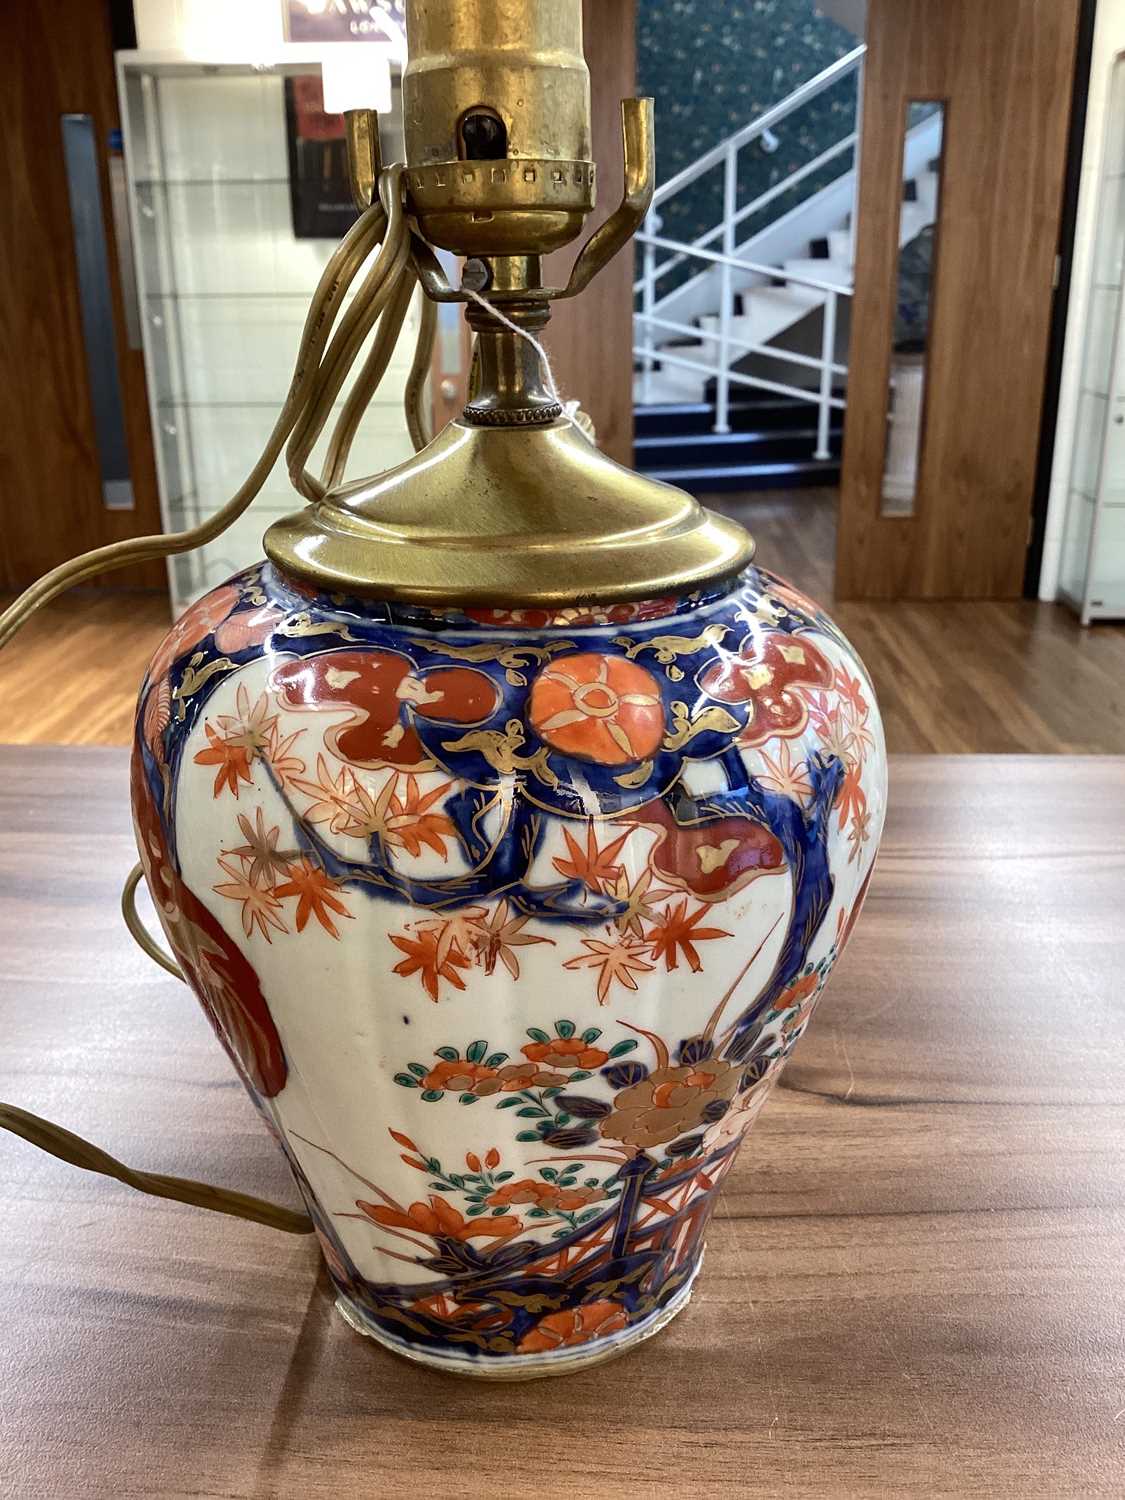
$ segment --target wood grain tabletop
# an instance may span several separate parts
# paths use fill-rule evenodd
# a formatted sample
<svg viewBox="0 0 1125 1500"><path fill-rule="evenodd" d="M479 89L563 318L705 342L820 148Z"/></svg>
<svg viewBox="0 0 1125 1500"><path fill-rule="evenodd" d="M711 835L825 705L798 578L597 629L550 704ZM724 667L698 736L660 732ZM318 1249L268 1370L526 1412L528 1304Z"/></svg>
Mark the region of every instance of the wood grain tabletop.
<svg viewBox="0 0 1125 1500"><path fill-rule="evenodd" d="M642 1497L1122 1497L1125 1481L1125 758L916 757L893 761L891 815L868 906L819 1012L737 1163L710 1232L707 1258L692 1305L664 1334L621 1360L563 1380L495 1387L414 1367L359 1338L336 1316L314 1244L133 1193L0 1137L0 1495L13 1500L101 1497L471 1497L594 1500ZM0 1098L47 1115L134 1164L294 1202L285 1169L188 993L134 949L117 913L118 886L134 861L123 750L0 748Z"/></svg>

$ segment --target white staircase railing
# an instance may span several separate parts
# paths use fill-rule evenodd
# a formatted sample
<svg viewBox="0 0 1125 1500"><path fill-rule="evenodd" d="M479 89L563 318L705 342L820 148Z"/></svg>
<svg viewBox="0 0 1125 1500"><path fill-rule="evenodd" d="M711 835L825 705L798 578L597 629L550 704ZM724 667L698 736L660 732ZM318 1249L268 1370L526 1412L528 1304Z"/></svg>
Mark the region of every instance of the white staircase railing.
<svg viewBox="0 0 1125 1500"><path fill-rule="evenodd" d="M642 248L642 273L634 288L641 301L636 316L635 355L640 362L642 400L651 400L652 375L657 364L681 367L716 380L716 432L729 432L731 385L750 386L815 403L819 409L816 458L830 457L831 410L845 407L845 401L834 394L836 376L847 377L847 366L836 359L839 298L852 296L852 287L739 256L738 229L742 224L833 161L852 152L858 181L859 126L865 46L860 45L658 187L643 233L636 237ZM851 76L856 78L856 129L747 204L738 205L739 153L834 85ZM823 296L820 358L745 339L735 332L736 272L744 282L777 282L813 291ZM723 207L721 221L691 242L683 242L661 235L660 207L720 164L723 168ZM684 324L667 316L657 289L665 277L686 264L718 274L718 333ZM813 389L731 370L731 364L749 353L816 370L820 377ZM714 359L682 357L656 345L657 332L681 335L713 349ZM710 248L721 240L721 249Z"/></svg>

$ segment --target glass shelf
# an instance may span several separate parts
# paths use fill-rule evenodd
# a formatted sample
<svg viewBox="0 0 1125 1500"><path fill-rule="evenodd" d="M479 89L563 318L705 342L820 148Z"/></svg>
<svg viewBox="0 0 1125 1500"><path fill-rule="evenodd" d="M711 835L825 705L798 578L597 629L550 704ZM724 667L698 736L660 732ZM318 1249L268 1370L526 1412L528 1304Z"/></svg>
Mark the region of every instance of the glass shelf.
<svg viewBox="0 0 1125 1500"><path fill-rule="evenodd" d="M203 187L212 189L225 187L230 188L281 186L288 190L290 185L288 176L282 177L230 177L218 176L208 177L203 176L191 178L134 178L136 187L140 189L159 188Z"/></svg>
<svg viewBox="0 0 1125 1500"><path fill-rule="evenodd" d="M122 109L147 380L165 527L174 531L196 524L227 502L256 464L288 391L309 302L340 235L356 217L339 172L346 150L290 75L319 75L318 63L261 73L253 68L130 60L124 63ZM171 562L169 572L175 610L262 556L261 534L274 519L301 506L281 460L247 513L219 540ZM372 475L404 460L412 450L401 409L418 315L415 308L353 445L348 477ZM401 154L401 123L393 121L385 147L390 160ZM309 466L318 472L328 440L323 436ZM297 192L291 188L291 162L298 164ZM333 408L339 412L349 392L346 384Z"/></svg>

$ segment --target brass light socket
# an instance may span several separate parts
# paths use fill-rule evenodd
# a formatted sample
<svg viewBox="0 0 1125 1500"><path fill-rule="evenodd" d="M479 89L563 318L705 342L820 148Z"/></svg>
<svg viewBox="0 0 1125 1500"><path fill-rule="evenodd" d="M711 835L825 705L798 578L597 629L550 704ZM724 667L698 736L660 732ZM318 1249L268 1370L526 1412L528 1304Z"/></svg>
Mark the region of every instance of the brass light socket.
<svg viewBox="0 0 1125 1500"><path fill-rule="evenodd" d="M409 61L402 80L409 195L423 234L430 242L463 255L544 254L576 238L596 199L592 141L590 79L582 49L582 0L414 0L407 12Z"/></svg>

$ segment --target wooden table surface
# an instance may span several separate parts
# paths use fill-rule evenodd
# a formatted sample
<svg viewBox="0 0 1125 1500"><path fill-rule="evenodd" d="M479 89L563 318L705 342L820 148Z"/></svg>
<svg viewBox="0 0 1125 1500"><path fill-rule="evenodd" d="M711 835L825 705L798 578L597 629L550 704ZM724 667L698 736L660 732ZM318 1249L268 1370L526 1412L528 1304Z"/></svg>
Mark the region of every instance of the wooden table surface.
<svg viewBox="0 0 1125 1500"><path fill-rule="evenodd" d="M893 765L891 818L866 913L819 1012L736 1166L710 1233L707 1261L692 1305L665 1333L625 1359L561 1381L495 1387L414 1368L353 1335L336 1316L313 1244L136 1194L0 1136L0 1489L3 1497L360 1497L393 1495L591 1500L607 1497L1067 1497L1125 1494L1125 759L902 757ZM49 1115L136 1165L214 1180L292 1200L282 1164L188 994L134 949L115 910L119 883L133 861L123 751L2 749L0 760L0 1097Z"/></svg>

